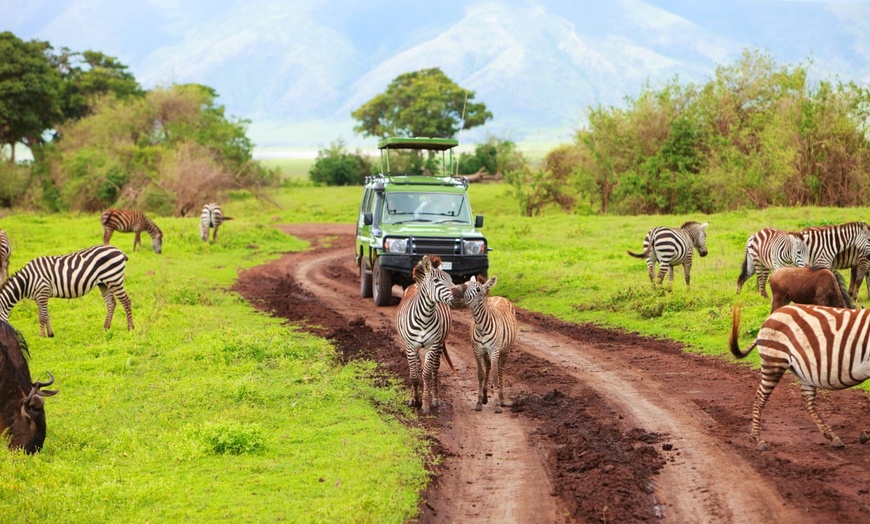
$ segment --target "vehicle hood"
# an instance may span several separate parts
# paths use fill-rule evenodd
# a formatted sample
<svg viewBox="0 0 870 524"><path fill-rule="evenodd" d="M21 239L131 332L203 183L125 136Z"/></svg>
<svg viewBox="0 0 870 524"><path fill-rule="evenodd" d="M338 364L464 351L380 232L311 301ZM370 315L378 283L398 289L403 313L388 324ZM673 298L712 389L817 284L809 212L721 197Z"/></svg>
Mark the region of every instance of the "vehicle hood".
<svg viewBox="0 0 870 524"><path fill-rule="evenodd" d="M464 238L473 237L484 237L481 233L475 229L473 225L440 224L436 225L430 224L418 224L409 224L391 225L382 229L384 236L431 237L460 237Z"/></svg>

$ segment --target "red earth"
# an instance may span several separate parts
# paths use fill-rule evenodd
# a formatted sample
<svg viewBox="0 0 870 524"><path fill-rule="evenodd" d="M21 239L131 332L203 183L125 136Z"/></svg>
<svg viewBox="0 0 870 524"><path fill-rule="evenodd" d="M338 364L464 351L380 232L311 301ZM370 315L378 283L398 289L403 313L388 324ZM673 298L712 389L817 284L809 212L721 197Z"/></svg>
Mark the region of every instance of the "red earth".
<svg viewBox="0 0 870 524"><path fill-rule="evenodd" d="M686 352L679 343L583 324L570 324L542 314L518 309L520 333L506 365L505 390L511 407L496 415L490 402L480 413L473 410L477 395L476 366L469 343L470 314L455 309L448 349L457 372L440 367L441 407L415 422L427 428L434 457L431 484L421 496L419 522L694 522L715 523L770 522L870 522L870 447L858 443L870 399L861 389L821 393L816 405L847 447L832 450L803 409L794 376L786 375L765 407L763 434L771 449L760 453L749 438L752 401L760 380L759 372L730 358L713 358ZM359 274L354 262L354 226L327 224L282 226L285 232L311 242L310 251L286 254L279 260L242 272L234 289L259 308L332 341L344 360L363 358L376 361L384 373L408 381L408 365L394 323L401 287L393 287L393 305L379 308L359 295ZM722 343L726 348L728 334L723 332Z"/></svg>

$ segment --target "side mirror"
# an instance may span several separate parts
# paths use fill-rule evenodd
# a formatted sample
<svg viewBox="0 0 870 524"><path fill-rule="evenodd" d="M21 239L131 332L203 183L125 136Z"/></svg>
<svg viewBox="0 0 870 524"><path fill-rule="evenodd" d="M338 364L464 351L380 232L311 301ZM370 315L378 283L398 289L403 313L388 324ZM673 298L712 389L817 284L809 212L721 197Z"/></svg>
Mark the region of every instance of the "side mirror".
<svg viewBox="0 0 870 524"><path fill-rule="evenodd" d="M478 228L483 227L484 221L484 216L482 215L477 215L475 221L475 228Z"/></svg>
<svg viewBox="0 0 870 524"><path fill-rule="evenodd" d="M373 216L371 212L367 212L363 214L363 219L364 225L369 226L373 224Z"/></svg>

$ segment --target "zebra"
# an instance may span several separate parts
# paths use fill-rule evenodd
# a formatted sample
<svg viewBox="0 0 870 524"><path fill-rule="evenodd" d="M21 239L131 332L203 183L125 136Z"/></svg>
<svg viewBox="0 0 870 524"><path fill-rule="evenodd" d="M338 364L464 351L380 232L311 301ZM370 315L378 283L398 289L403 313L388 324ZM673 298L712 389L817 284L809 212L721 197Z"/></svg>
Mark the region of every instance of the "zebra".
<svg viewBox="0 0 870 524"><path fill-rule="evenodd" d="M832 447L839 448L845 446L842 441L821 418L815 406L817 389L840 390L859 384L870 378L870 353L867 349L870 332L870 310L843 309L812 305L791 304L777 309L763 323L754 342L746 350L741 350L738 343L740 315L740 306L734 306L732 313L732 328L729 342L732 354L738 358L745 358L757 345L761 363L761 382L756 392L752 413L751 437L756 441L758 450L763 451L769 447L761 437L761 415L768 398L787 370L791 369L801 384L801 392L804 408ZM859 440L864 443L870 440L870 434L863 430Z"/></svg>
<svg viewBox="0 0 870 524"><path fill-rule="evenodd" d="M406 289L398 306L396 322L397 330L404 342L407 356L413 393L408 402L409 407L422 407L422 414L428 414L431 407L439 408L440 402L438 392L438 371L442 354L451 369L455 370L447 352L445 341L451 325L450 306L454 300L460 298L460 291L452 282L448 274L440 269L441 261L439 257L424 256L413 270L414 283ZM423 354L422 368L419 352L422 348Z"/></svg>
<svg viewBox="0 0 870 524"><path fill-rule="evenodd" d="M224 216L218 203L209 203L203 207L200 219L200 223L201 237L204 242L208 241L209 233L209 229L213 227L213 242L217 242L218 229L222 222L228 220L232 220L232 217Z"/></svg>
<svg viewBox="0 0 870 524"><path fill-rule="evenodd" d="M857 300L861 285L870 270L870 258L856 246L848 246L837 254L832 263L832 269L850 269L850 275L849 294L853 300ZM870 280L868 280L868 296L870 296Z"/></svg>
<svg viewBox="0 0 870 524"><path fill-rule="evenodd" d="M6 281L9 275L9 265L11 257L11 245L8 236L4 230L0 229L0 285Z"/></svg>
<svg viewBox="0 0 870 524"><path fill-rule="evenodd" d="M507 298L496 296L489 296L489 290L497 284L497 275L487 279L479 276L458 287L463 289L462 302L469 307L474 321L471 331L472 346L477 363L478 381L478 400L475 406L475 411L482 411L482 405L488 402L487 390L491 370L493 388L497 390L497 400L495 404L495 413L502 413L502 406L508 405L504 402L503 387L503 377L505 364L511 348L516 339L518 330L515 310L513 304Z"/></svg>
<svg viewBox="0 0 870 524"><path fill-rule="evenodd" d="M54 337L48 312L48 299L53 297L64 298L77 298L85 295L98 285L107 308L107 314L104 324L105 330L110 328L116 304L115 297L120 301L125 310L128 330L134 329L130 300L123 286L125 266L128 256L116 247L108 245L98 245L65 255L38 257L30 261L22 268L13 274L10 278L0 289L0 320L8 321L10 310L23 298L33 299L37 303L41 337Z"/></svg>
<svg viewBox="0 0 870 524"><path fill-rule="evenodd" d="M674 278L674 266L683 265L685 272L685 281L688 288L690 284L690 273L693 255L693 248L697 249L701 257L705 257L708 253L706 245L706 229L709 225L708 221L702 224L694 221L688 221L679 228L655 227L648 232L644 240L644 250L641 255L627 250L628 255L638 258L646 258L650 280L655 286L655 263L659 261L658 284L662 285L665 273L669 273L669 287L672 287Z"/></svg>
<svg viewBox="0 0 870 524"><path fill-rule="evenodd" d="M850 222L837 225L804 228L800 233L808 248L808 254L807 265L831 269L837 256L851 247L860 255L866 256L870 255L870 234L866 222Z"/></svg>
<svg viewBox="0 0 870 524"><path fill-rule="evenodd" d="M762 297L769 298L766 289L770 273L784 267L805 267L808 256L808 248L800 233L789 232L771 228L763 228L748 238L745 248L745 254L740 275L737 281L737 294L741 291L743 284L753 274L757 274L757 287Z"/></svg>
<svg viewBox="0 0 870 524"><path fill-rule="evenodd" d="M114 231L125 233L133 232L135 235L133 249L141 248L141 232L145 231L150 235L154 252L160 254L162 251L162 232L158 226L141 212L133 210L108 209L102 213L100 220L103 227L104 234L103 239L103 244L109 244L111 238Z"/></svg>

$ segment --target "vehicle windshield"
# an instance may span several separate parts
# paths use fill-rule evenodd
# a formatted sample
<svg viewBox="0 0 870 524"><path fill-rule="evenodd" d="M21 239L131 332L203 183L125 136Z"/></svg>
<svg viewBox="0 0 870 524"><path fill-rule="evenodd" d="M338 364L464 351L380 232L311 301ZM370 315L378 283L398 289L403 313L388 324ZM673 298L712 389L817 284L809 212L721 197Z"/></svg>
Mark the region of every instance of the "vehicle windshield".
<svg viewBox="0 0 870 524"><path fill-rule="evenodd" d="M465 193L411 193L393 192L386 194L386 200L383 213L382 223L396 224L414 222L441 223L458 223L467 224L471 222L469 209Z"/></svg>

